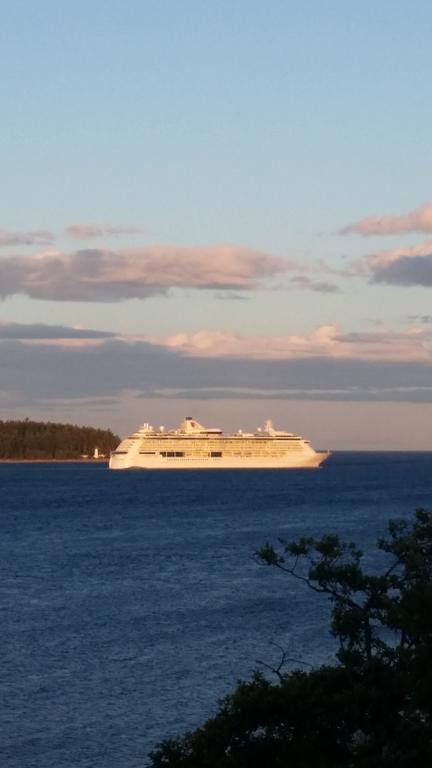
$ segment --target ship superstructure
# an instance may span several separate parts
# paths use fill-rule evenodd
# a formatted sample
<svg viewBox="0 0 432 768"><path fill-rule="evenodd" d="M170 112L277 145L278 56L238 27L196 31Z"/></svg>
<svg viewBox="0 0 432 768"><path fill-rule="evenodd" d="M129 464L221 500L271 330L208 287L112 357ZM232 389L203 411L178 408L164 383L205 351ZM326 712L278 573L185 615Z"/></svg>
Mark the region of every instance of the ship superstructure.
<svg viewBox="0 0 432 768"><path fill-rule="evenodd" d="M298 435L274 429L269 419L263 428L251 433L241 431L231 434L224 434L221 429L205 427L188 415L176 430L155 429L147 423L127 438L123 439L115 451L111 453L109 465L110 469L236 469L244 468L255 469L267 468L271 469L304 468L318 467L329 455L328 451L315 451L307 440Z"/></svg>

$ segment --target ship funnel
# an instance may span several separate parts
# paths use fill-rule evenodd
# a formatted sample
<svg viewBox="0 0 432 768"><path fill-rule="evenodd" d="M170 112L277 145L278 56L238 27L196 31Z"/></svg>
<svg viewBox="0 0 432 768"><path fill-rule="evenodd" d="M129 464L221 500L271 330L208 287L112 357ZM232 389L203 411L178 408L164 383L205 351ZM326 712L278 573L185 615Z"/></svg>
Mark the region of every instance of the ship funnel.
<svg viewBox="0 0 432 768"><path fill-rule="evenodd" d="M189 434L197 433L206 431L205 427L188 415L180 425L180 431Z"/></svg>
<svg viewBox="0 0 432 768"><path fill-rule="evenodd" d="M273 423L271 419L267 419L265 423L264 431L268 433L269 435L274 436L275 434L275 430L273 426Z"/></svg>

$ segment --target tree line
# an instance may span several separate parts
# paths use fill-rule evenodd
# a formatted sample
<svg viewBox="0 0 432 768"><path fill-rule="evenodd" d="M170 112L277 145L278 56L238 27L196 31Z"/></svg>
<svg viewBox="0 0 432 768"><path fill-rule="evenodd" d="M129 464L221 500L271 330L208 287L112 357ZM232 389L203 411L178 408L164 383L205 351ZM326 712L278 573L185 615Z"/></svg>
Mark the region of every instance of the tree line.
<svg viewBox="0 0 432 768"><path fill-rule="evenodd" d="M112 431L86 426L49 422L39 422L27 419L23 420L14 420L0 421L0 459L21 459L49 460L76 459L86 455L93 456L96 447L100 454L108 455L118 444L121 440Z"/></svg>

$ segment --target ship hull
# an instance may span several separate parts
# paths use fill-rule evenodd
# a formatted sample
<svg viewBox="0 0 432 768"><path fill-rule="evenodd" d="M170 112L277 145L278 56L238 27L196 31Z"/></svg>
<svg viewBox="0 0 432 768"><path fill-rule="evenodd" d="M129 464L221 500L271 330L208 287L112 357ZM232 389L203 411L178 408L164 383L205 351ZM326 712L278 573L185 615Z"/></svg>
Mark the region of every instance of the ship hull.
<svg viewBox="0 0 432 768"><path fill-rule="evenodd" d="M159 456L150 457L132 456L110 456L109 468L114 470L129 469L158 470L198 470L203 469L207 470L236 469L285 469L317 468L329 457L329 452L311 452L310 455L294 457L270 457L266 459L262 457L228 458L202 458L174 457L170 458Z"/></svg>

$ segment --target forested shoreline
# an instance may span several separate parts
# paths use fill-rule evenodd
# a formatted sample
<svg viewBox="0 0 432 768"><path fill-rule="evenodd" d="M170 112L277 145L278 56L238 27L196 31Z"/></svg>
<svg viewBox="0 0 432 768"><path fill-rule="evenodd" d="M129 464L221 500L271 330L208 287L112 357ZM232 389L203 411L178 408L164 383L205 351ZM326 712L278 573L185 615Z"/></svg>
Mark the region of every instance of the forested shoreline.
<svg viewBox="0 0 432 768"><path fill-rule="evenodd" d="M120 438L111 431L92 427L50 422L39 422L27 419L23 420L14 420L0 421L0 460L57 460L80 459L93 456L96 448L99 454L107 456L118 445Z"/></svg>

